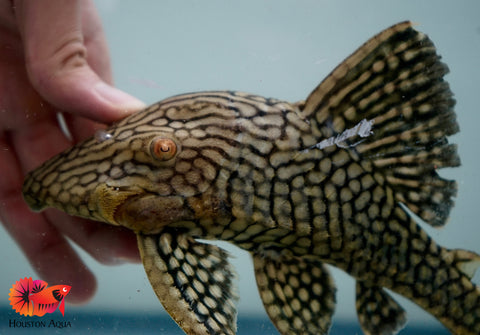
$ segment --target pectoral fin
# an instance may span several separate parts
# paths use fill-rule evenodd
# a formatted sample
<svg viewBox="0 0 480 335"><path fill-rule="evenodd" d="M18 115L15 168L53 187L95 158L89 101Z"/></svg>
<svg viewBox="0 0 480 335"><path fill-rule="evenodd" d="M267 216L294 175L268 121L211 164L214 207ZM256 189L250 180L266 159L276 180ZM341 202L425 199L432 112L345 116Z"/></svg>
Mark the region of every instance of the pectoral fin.
<svg viewBox="0 0 480 335"><path fill-rule="evenodd" d="M64 316L65 308L65 304L64 299L62 299L59 306L59 309L62 315L63 316Z"/></svg>
<svg viewBox="0 0 480 335"><path fill-rule="evenodd" d="M267 313L281 334L296 334L328 334L335 306L335 290L333 282L328 271L321 262L304 258L280 256L274 258L272 252L267 255L256 254L253 258L257 285Z"/></svg>
<svg viewBox="0 0 480 335"><path fill-rule="evenodd" d="M231 266L227 260L228 254L217 246L201 243L186 235L164 231L157 235L138 235L138 243L146 273L154 290L165 309L183 330L188 334L236 334L236 310L235 303L237 299L232 281L234 276Z"/></svg>
<svg viewBox="0 0 480 335"><path fill-rule="evenodd" d="M356 307L359 321L363 330L366 335L390 335L395 334L405 326L406 320L406 315L404 310L383 288L376 286L367 286L363 283L357 281L356 288Z"/></svg>

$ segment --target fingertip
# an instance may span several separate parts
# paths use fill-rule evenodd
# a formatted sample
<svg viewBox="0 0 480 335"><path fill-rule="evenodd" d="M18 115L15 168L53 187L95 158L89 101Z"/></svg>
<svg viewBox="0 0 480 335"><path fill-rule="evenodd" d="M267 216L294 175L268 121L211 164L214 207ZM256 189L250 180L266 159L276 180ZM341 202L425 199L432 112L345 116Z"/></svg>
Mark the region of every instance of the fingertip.
<svg viewBox="0 0 480 335"><path fill-rule="evenodd" d="M146 104L134 97L126 93L103 82L98 82L93 89L98 98L106 104L108 104L111 106L112 116L114 118L121 118L127 115L137 111L145 108Z"/></svg>
<svg viewBox="0 0 480 335"><path fill-rule="evenodd" d="M125 117L132 113L145 108L145 104L136 98L122 91L107 84L98 77L86 63L75 71L61 70L56 76L52 76L43 69L36 72L32 72L32 82L44 98L53 105L63 111L104 123L108 123L116 121Z"/></svg>
<svg viewBox="0 0 480 335"><path fill-rule="evenodd" d="M136 234L132 231L123 227L110 225L82 218L70 216L63 212L48 208L45 212L50 222L57 223L58 230L100 263L104 265L116 265L128 263L138 263L141 261L138 247Z"/></svg>
<svg viewBox="0 0 480 335"><path fill-rule="evenodd" d="M65 258L62 257L54 262L51 257L46 257L42 254L40 266L36 266L36 270L42 279L44 278L51 285L65 284L71 286L72 288L68 296L68 300L70 303L83 304L92 299L95 294L97 286L96 278L89 268L75 255L71 254ZM63 250L64 253L68 255L68 251ZM50 262L46 260L50 258Z"/></svg>
<svg viewBox="0 0 480 335"><path fill-rule="evenodd" d="M34 268L40 278L45 280L51 285L56 285L63 284L71 286L72 288L67 298L69 303L79 304L83 304L92 299L95 294L97 286L97 282L95 276L85 264L75 255L71 255L66 258L61 258L54 261L49 257L44 254L40 256L40 258L33 261ZM68 252L63 251L68 255Z"/></svg>
<svg viewBox="0 0 480 335"><path fill-rule="evenodd" d="M97 282L94 276L91 271L85 268L84 271L75 271L65 274L65 279L62 280L62 282L72 287L69 295L68 296L68 302L75 304L84 304L91 300L95 294L97 287Z"/></svg>
<svg viewBox="0 0 480 335"><path fill-rule="evenodd" d="M59 0L51 1L47 5L33 1L19 2L17 19L23 42L27 74L33 87L43 98L57 109L100 122L111 122L122 118L129 114L145 107L143 103L134 97L107 84L111 78L108 51L101 25L91 2L72 1L67 3Z"/></svg>
<svg viewBox="0 0 480 335"><path fill-rule="evenodd" d="M4 205L9 207L9 212L2 212L2 220L6 228L22 250L29 261L33 269L37 274L39 279L47 281L50 286L63 284L72 286L72 289L68 296L68 301L75 303L85 303L93 297L96 291L97 283L94 275L71 246L69 242L59 233L57 229L46 221L44 217L29 211L19 193L4 201Z"/></svg>

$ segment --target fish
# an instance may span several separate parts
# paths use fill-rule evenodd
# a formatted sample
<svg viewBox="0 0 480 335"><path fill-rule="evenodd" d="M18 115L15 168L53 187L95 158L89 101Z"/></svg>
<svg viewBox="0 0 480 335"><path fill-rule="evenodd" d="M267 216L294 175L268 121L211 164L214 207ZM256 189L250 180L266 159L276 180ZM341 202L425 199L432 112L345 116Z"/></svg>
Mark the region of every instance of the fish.
<svg viewBox="0 0 480 335"><path fill-rule="evenodd" d="M448 137L460 131L454 110L455 99L444 77L448 72L429 37L405 21L385 29L366 42L332 71L304 100L294 103L237 91L210 91L182 94L165 99L98 131L95 135L50 159L25 177L22 196L35 212L51 206L72 215L128 228L135 232L145 272L161 304L186 334L236 334L238 292L235 285L236 274L228 259L228 253L210 241L227 241L249 252L252 257L256 282L265 310L280 334L329 334L336 303L336 289L328 267L338 267L355 279L357 320L365 334L394 334L406 325L406 312L390 293L396 293L412 301L434 316L453 334L480 334L480 290L471 280L480 264L480 256L472 251L442 247L429 236L422 225L441 227L448 221L457 191L457 182L440 176L439 169L461 165L456 144L449 143Z"/></svg>
<svg viewBox="0 0 480 335"><path fill-rule="evenodd" d="M71 286L67 285L55 285L47 288L48 283L42 280L33 280L31 277L27 278L27 277L15 282L15 283L10 290L9 297L10 304L15 311L21 315L28 316L43 316L47 313L53 313L58 307L63 317L65 310L65 303L64 299L71 289Z"/></svg>

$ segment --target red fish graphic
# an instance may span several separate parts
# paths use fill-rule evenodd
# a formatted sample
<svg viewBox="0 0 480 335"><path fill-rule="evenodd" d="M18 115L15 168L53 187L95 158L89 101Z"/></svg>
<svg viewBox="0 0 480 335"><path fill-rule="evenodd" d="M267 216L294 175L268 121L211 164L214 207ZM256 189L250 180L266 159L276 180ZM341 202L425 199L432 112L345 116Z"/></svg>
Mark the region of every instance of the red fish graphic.
<svg viewBox="0 0 480 335"><path fill-rule="evenodd" d="M39 280L32 280L32 278L25 278L15 282L15 283L10 290L9 299L13 309L18 313L25 316L42 316L48 313L53 313L57 308L60 305L59 309L63 317L65 308L64 298L69 292L72 286L64 285L58 285L47 287L48 285L45 281Z"/></svg>

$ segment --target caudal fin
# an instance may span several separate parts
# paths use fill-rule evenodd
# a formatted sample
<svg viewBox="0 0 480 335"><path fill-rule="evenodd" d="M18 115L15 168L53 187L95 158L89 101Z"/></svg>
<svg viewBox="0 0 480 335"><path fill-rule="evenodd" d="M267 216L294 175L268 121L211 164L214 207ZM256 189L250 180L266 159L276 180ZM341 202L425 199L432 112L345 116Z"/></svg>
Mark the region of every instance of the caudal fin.
<svg viewBox="0 0 480 335"><path fill-rule="evenodd" d="M458 166L460 162L455 145L449 144L446 137L459 131L453 107L455 103L448 85L443 78L448 71L447 66L441 62L433 44L426 35L415 30L410 22L403 22L385 30L368 41L333 71L310 95L304 104L299 105L305 118L311 119L320 139L333 139L329 142L318 142L348 148L361 159L363 168L371 172L380 183L393 189L396 200L403 203L414 213L433 226L440 226L446 223L456 193L456 182L440 177L437 173L438 168Z"/></svg>
<svg viewBox="0 0 480 335"><path fill-rule="evenodd" d="M431 287L432 289L431 294L424 296L415 295L410 298L432 314L444 324L453 334L464 335L473 335L480 334L480 288L470 281L480 264L480 256L472 252L464 250L450 250L442 249L441 258L434 260L435 267L431 268L434 275L428 282L425 278L418 278L418 283L415 285L422 285L426 288Z"/></svg>
<svg viewBox="0 0 480 335"><path fill-rule="evenodd" d="M34 280L30 277L31 278L24 278L17 281L15 283L10 290L9 296L9 300L12 307L15 311L21 315L28 316L34 315L34 302L30 298L30 294L39 292L45 288L48 284L41 280Z"/></svg>

